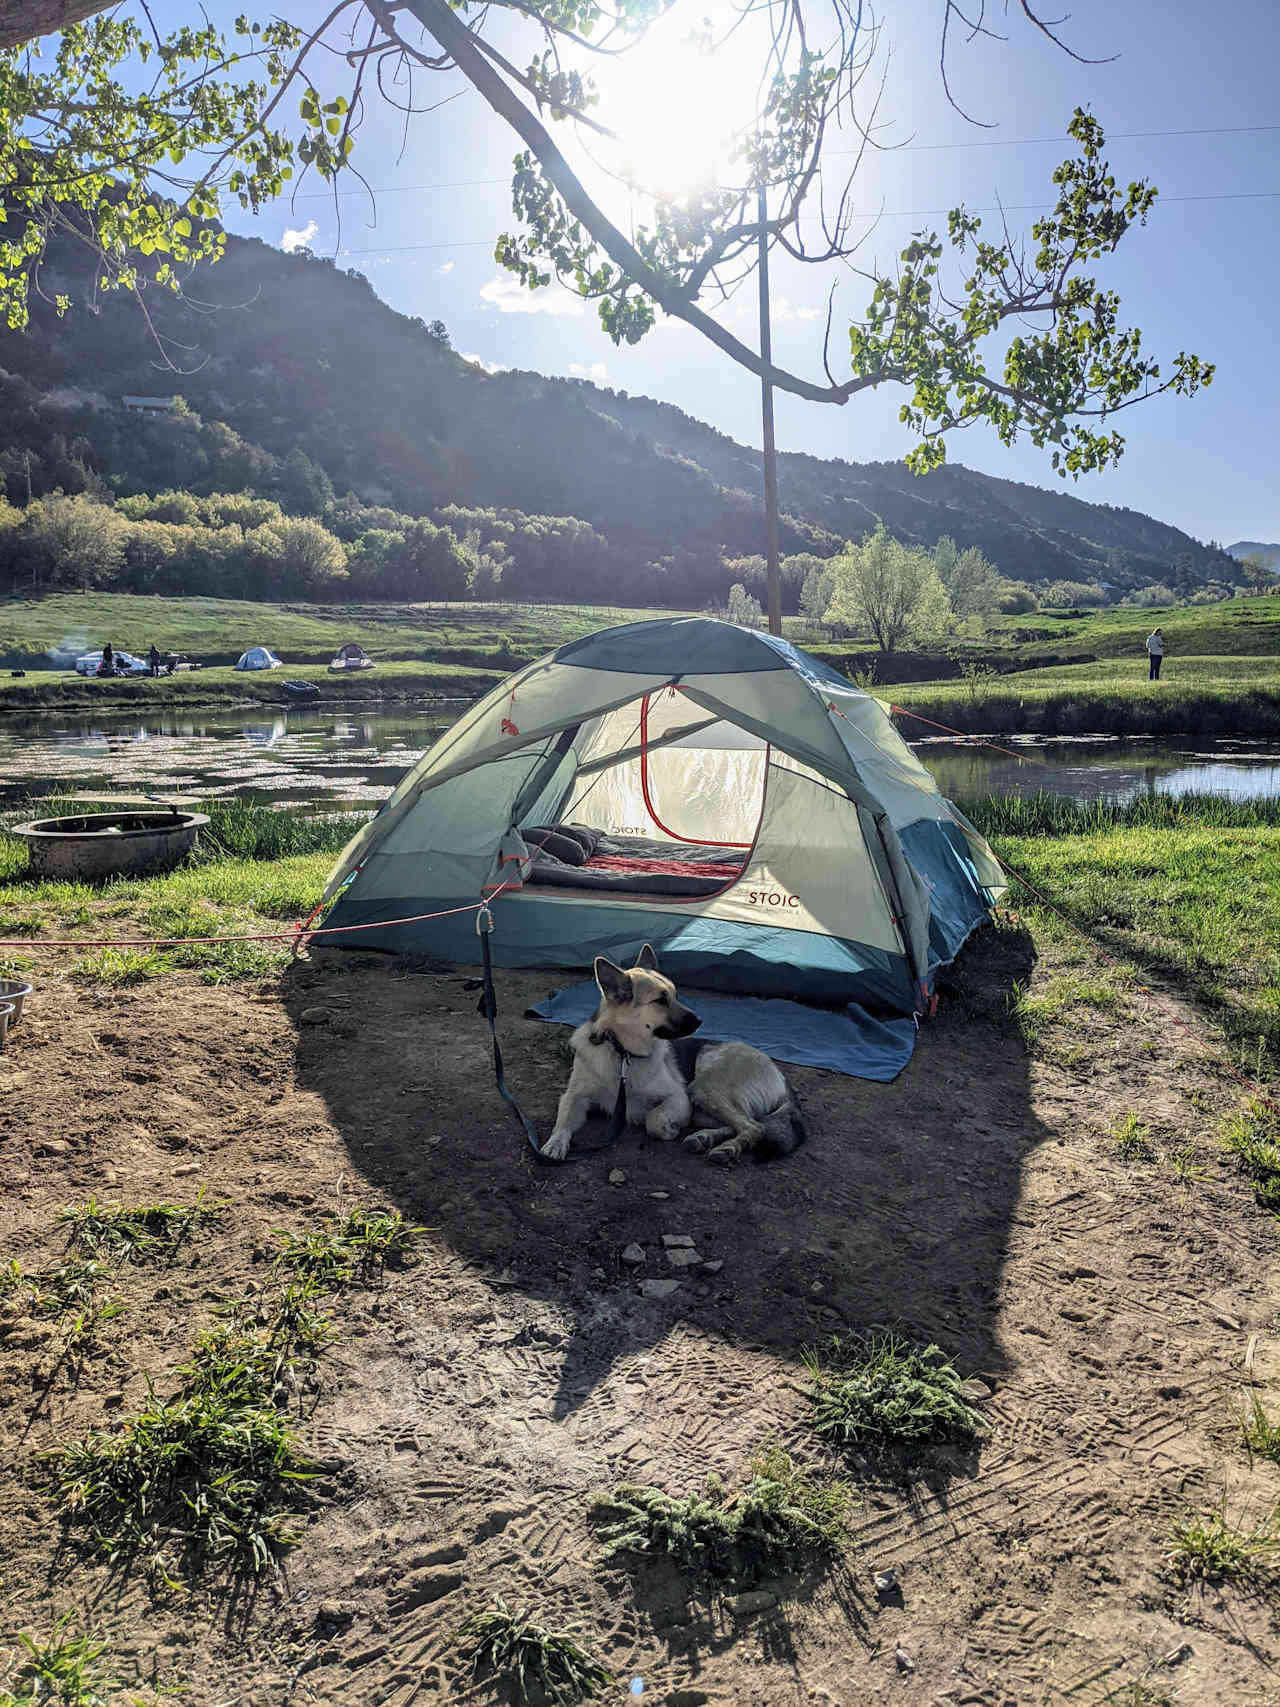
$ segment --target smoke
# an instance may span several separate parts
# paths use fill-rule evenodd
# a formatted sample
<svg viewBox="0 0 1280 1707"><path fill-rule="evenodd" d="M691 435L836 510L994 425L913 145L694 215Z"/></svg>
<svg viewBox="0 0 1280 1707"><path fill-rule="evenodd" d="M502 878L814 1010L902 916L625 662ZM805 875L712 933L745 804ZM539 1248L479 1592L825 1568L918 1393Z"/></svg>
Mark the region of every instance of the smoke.
<svg viewBox="0 0 1280 1707"><path fill-rule="evenodd" d="M87 633L83 631L74 631L67 635L56 645L49 648L46 654L53 662L55 666L73 664L78 657L90 650L90 642Z"/></svg>

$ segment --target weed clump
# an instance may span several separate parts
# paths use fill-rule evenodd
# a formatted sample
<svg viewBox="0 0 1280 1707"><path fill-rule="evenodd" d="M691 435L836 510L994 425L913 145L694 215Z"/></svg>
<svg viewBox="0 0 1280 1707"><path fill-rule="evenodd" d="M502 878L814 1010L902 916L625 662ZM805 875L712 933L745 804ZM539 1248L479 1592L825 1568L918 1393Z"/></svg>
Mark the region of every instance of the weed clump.
<svg viewBox="0 0 1280 1707"><path fill-rule="evenodd" d="M730 1496L717 1476L709 1478L702 1493L680 1499L653 1487L625 1483L592 1502L591 1513L611 1556L625 1554L671 1557L680 1568L694 1575L747 1584L834 1554L840 1547L853 1497L846 1482L814 1479L797 1468L786 1453L774 1447L752 1460L750 1477L738 1492Z"/></svg>
<svg viewBox="0 0 1280 1707"><path fill-rule="evenodd" d="M1255 1394L1252 1404L1252 1412L1239 1418L1243 1442L1250 1453L1280 1465L1280 1421L1271 1421L1267 1416L1260 1401Z"/></svg>
<svg viewBox="0 0 1280 1707"><path fill-rule="evenodd" d="M1235 1156L1239 1165L1253 1183L1257 1202L1274 1213L1280 1213L1280 1118L1272 1108L1257 1099L1251 1099L1227 1117L1221 1130L1221 1139L1227 1150Z"/></svg>
<svg viewBox="0 0 1280 1707"><path fill-rule="evenodd" d="M1111 1129L1111 1139L1120 1158L1125 1161L1142 1161L1151 1160L1154 1154L1148 1128L1131 1109L1115 1120Z"/></svg>
<svg viewBox="0 0 1280 1707"><path fill-rule="evenodd" d="M196 1229L218 1222L227 1205L206 1203L203 1187L192 1205L157 1203L146 1205L98 1204L94 1197L81 1206L60 1209L58 1220L69 1227L72 1246L94 1257L106 1255L123 1264L130 1261L158 1260L170 1257Z"/></svg>
<svg viewBox="0 0 1280 1707"><path fill-rule="evenodd" d="M120 1682L106 1672L101 1663L108 1646L84 1633L71 1633L72 1614L68 1613L57 1621L48 1640L40 1643L23 1631L17 1637L27 1655L14 1672L9 1688L0 1683L0 1707L54 1707L105 1707L119 1699Z"/></svg>
<svg viewBox="0 0 1280 1707"><path fill-rule="evenodd" d="M403 1267L427 1229L404 1220L399 1211L385 1212L356 1207L324 1228L307 1231L300 1235L277 1233L282 1245L277 1264L330 1289L341 1289L353 1284L373 1284L387 1267Z"/></svg>
<svg viewBox="0 0 1280 1707"><path fill-rule="evenodd" d="M1273 1522L1248 1531L1232 1527L1222 1510L1203 1516L1188 1516L1175 1521L1170 1532L1166 1561L1173 1574L1183 1582L1201 1580L1216 1583L1227 1581L1247 1581L1271 1572L1280 1561L1280 1537Z"/></svg>
<svg viewBox="0 0 1280 1707"><path fill-rule="evenodd" d="M825 1352L808 1351L803 1358L812 1382L813 1426L823 1438L842 1448L881 1451L894 1448L916 1450L950 1441L971 1439L983 1428L983 1419L968 1401L963 1378L935 1345L920 1347L890 1332L875 1332L850 1347L834 1337Z"/></svg>
<svg viewBox="0 0 1280 1707"><path fill-rule="evenodd" d="M514 1691L517 1703L570 1707L612 1685L613 1677L570 1633L549 1630L533 1622L526 1613L510 1613L501 1598L491 1610L476 1615L463 1626L462 1634L474 1638L473 1664L476 1671L486 1670L503 1678Z"/></svg>
<svg viewBox="0 0 1280 1707"><path fill-rule="evenodd" d="M58 1265L26 1274L15 1258L0 1269L0 1342L5 1338L12 1321L22 1314L57 1324L62 1333L64 1355L73 1357L83 1352L95 1338L98 1327L122 1313L126 1306L120 1298L104 1296L101 1290L113 1275L102 1262L73 1257Z"/></svg>

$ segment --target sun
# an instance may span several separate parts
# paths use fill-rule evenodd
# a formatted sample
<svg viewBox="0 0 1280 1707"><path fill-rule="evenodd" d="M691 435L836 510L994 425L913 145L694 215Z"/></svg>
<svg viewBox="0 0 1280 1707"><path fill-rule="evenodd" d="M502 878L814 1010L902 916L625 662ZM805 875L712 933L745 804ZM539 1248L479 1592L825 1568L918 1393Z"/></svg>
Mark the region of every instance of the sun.
<svg viewBox="0 0 1280 1707"><path fill-rule="evenodd" d="M669 16L651 29L644 40L600 77L601 101L599 112L619 138L608 153L609 167L648 196L676 199L716 185L739 181L744 167L733 162L734 148L752 119L755 92L749 56L737 40L711 48L691 38L687 27Z"/></svg>

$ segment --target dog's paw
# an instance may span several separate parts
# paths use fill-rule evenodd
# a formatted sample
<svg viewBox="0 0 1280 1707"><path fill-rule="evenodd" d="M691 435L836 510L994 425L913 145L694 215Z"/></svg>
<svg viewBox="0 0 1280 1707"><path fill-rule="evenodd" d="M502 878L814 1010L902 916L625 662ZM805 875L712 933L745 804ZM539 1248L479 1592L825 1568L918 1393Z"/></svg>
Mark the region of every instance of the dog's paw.
<svg viewBox="0 0 1280 1707"><path fill-rule="evenodd" d="M681 1124L673 1119L650 1116L646 1123L646 1129L651 1137L663 1142L673 1142L681 1133Z"/></svg>
<svg viewBox="0 0 1280 1707"><path fill-rule="evenodd" d="M720 1166L732 1166L738 1162L742 1153L742 1141L735 1138L719 1144L709 1152L708 1160Z"/></svg>
<svg viewBox="0 0 1280 1707"><path fill-rule="evenodd" d="M540 1154L546 1159L557 1161L562 1160L567 1156L570 1146L571 1134L553 1132L541 1148Z"/></svg>
<svg viewBox="0 0 1280 1707"><path fill-rule="evenodd" d="M704 1129L686 1134L683 1140L684 1148L699 1154L706 1154L711 1148L718 1134Z"/></svg>

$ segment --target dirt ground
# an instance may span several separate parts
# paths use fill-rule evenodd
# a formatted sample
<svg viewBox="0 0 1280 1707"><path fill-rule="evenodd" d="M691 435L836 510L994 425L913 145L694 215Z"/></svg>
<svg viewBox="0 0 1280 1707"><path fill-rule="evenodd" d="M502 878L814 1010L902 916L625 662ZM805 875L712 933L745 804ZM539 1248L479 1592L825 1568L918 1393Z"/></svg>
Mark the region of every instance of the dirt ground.
<svg viewBox="0 0 1280 1707"><path fill-rule="evenodd" d="M1223 1505L1237 1523L1263 1519L1280 1496L1280 1470L1246 1457L1232 1422L1251 1377L1275 1409L1280 1380L1280 1234L1214 1144L1213 1129L1237 1093L1210 1044L1185 1037L1147 1006L1084 1011L1029 1052L1006 1016L1010 980L1047 977L1022 934L988 931L968 949L910 1067L890 1086L792 1069L813 1137L788 1161L727 1172L635 1133L566 1168L538 1168L492 1084L485 1030L460 974L327 951L264 983L210 989L183 975L116 992L45 975L0 1064L0 1257L36 1267L62 1251L56 1209L87 1198L189 1200L202 1182L233 1212L168 1268L127 1269L120 1285L132 1308L110 1324L74 1385L63 1370L48 1389L48 1344L35 1332L0 1342L0 1649L74 1605L112 1639L117 1668L186 1685L194 1707L333 1702L369 1707L501 1699L469 1675L454 1638L464 1618L501 1596L550 1625L577 1624L620 1681L605 1697L682 1707L1087 1707L1141 1701L1244 1707L1280 1701L1276 1605L1263 1592L1178 1587L1161 1568L1173 1517ZM415 1266L334 1306L344 1336L322 1361L321 1392L300 1423L305 1441L336 1466L285 1568L254 1595L153 1599L137 1576L114 1577L66 1548L38 1481L41 1450L128 1413L183 1356L217 1300L264 1280L273 1233L354 1201L396 1206L433 1229ZM626 1478L687 1493L714 1470L734 1482L757 1447L777 1441L808 1463L831 1464L807 1426L801 1348L876 1322L936 1341L985 1387L989 1430L976 1451L943 1455L910 1487L859 1475L863 1501L840 1569L777 1585L779 1605L741 1621L667 1572L606 1568L585 1517L590 1493ZM565 1074L564 1030L519 1017L552 986L547 975L500 975L508 1077L544 1131ZM643 1297L640 1280L669 1275L661 1234L688 1234L719 1273L688 1269L670 1298ZM1128 1109L1150 1124L1155 1159L1125 1163L1107 1134ZM895 1568L902 1594L878 1598L871 1574ZM638 1272L619 1260L632 1242L647 1252Z"/></svg>

